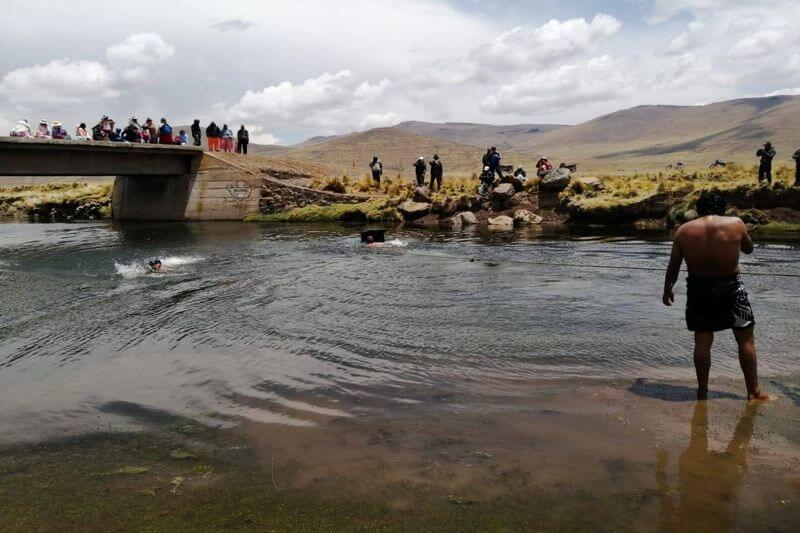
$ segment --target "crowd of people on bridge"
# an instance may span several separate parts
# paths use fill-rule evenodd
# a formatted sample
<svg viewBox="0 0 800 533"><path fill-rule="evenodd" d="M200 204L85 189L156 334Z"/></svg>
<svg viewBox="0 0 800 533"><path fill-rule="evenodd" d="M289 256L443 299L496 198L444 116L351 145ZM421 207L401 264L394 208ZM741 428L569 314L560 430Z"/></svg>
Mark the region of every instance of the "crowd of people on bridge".
<svg viewBox="0 0 800 533"><path fill-rule="evenodd" d="M25 119L20 120L10 131L10 137L24 138L106 142L124 142L134 144L186 145L202 146L202 128L197 118L190 127L191 138L185 129L179 130L176 134L166 118L161 118L158 125L149 117L141 125L137 117L131 117L124 128L118 127L115 121L104 114L96 124L90 128L83 122L77 125L74 134L70 135L60 122L53 120L52 127L47 120L42 119L35 128ZM236 152L247 155L249 140L249 133L243 124L236 133L225 124L221 129L212 121L205 129L208 151Z"/></svg>

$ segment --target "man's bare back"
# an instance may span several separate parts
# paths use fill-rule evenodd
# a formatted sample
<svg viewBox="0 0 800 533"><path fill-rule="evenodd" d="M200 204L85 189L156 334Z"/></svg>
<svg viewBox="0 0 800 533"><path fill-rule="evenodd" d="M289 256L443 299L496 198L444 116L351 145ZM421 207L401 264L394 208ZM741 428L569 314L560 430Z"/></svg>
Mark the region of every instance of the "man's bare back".
<svg viewBox="0 0 800 533"><path fill-rule="evenodd" d="M676 232L674 243L679 249L686 262L689 274L712 277L738 274L740 272L739 263L740 251L749 254L753 252L753 244L743 221L737 217L717 216L711 215L694 220L683 225Z"/></svg>
<svg viewBox="0 0 800 533"><path fill-rule="evenodd" d="M664 285L663 304L672 306L675 300L674 289L684 258L688 266L686 320L688 329L695 334L694 359L698 381L698 399L707 399L711 350L715 332L733 329L739 349L739 356L750 400L765 400L770 398L761 392L758 385L754 329L755 319L746 290L740 276L739 259L741 251L749 255L753 250L753 243L742 220L725 216L726 202L718 191L703 191L696 205L701 218L682 225L676 232Z"/></svg>

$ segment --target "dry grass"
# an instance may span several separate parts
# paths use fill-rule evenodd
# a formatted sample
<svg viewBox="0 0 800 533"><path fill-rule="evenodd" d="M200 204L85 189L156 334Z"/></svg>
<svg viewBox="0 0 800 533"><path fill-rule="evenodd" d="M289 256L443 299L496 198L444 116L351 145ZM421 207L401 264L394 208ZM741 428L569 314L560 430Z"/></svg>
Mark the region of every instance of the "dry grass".
<svg viewBox="0 0 800 533"><path fill-rule="evenodd" d="M13 214L21 214L48 206L55 207L59 206L78 205L93 202L110 202L113 187L113 183L49 183L40 185L22 186L0 189L0 212L5 212Z"/></svg>
<svg viewBox="0 0 800 533"><path fill-rule="evenodd" d="M630 204L659 193L685 193L716 188L721 189L732 189L744 185L757 183L757 168L743 168L737 165L731 165L727 168L717 171L685 173L678 172L668 173L660 172L656 174L636 174L629 176L600 176L606 189L602 191L585 190L581 184L573 182L569 188L562 193L562 198L579 202L588 208ZM779 166L773 174L773 181L790 186L794 178L793 169L786 166Z"/></svg>

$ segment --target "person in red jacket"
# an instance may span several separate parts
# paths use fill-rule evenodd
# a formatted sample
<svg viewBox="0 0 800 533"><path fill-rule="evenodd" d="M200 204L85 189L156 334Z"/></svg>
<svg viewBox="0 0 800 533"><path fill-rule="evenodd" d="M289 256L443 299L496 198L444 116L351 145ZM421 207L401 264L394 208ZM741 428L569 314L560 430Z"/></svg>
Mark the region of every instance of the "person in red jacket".
<svg viewBox="0 0 800 533"><path fill-rule="evenodd" d="M161 126L159 127L158 134L159 144L174 144L173 133L172 127L168 124L166 118L160 118Z"/></svg>

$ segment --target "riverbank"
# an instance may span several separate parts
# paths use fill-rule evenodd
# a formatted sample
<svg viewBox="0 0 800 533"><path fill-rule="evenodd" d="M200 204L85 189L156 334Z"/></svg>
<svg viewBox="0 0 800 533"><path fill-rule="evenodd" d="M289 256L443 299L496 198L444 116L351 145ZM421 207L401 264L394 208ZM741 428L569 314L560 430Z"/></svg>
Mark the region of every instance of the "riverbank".
<svg viewBox="0 0 800 533"><path fill-rule="evenodd" d="M222 430L140 405L119 402L105 406L96 433L37 444L7 446L0 451L0 526L4 530L84 530L96 528L126 530L189 528L207 530L433 529L440 530L656 530L757 529L790 531L800 518L800 436L798 383L779 382L765 387L782 398L764 405L746 404L737 381L716 381L711 402L693 403L691 383L573 381L537 382L487 380L460 386L452 383L429 389L419 386L412 396L428 400L408 403L361 395L326 398L294 394L240 398L251 408L302 416L306 425L265 424L234 416L237 428ZM116 430L111 414L144 428L139 432Z"/></svg>
<svg viewBox="0 0 800 533"><path fill-rule="evenodd" d="M24 185L5 188L0 188L0 216L9 216L44 221L111 218L111 196L113 189L113 182L96 182L92 183L72 182L57 182L34 185Z"/></svg>

